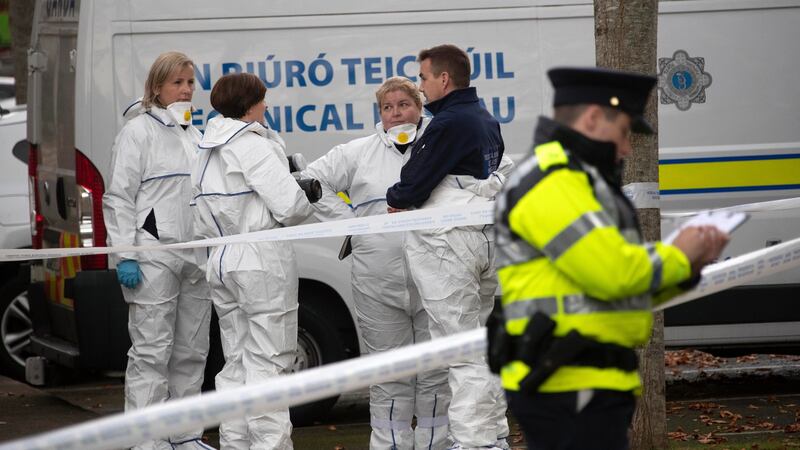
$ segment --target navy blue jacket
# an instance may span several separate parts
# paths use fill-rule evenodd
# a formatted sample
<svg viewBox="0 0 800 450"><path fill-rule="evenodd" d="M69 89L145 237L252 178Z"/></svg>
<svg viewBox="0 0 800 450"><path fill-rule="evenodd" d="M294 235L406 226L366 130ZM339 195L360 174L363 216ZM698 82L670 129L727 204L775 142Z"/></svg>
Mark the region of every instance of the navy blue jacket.
<svg viewBox="0 0 800 450"><path fill-rule="evenodd" d="M434 116L421 138L414 143L409 159L402 169L399 182L387 190L387 202L389 206L402 209L421 206L429 197L431 192L448 174L459 175L470 175L480 179L486 179L498 166L504 151L504 147L499 124L489 112L480 105L475 88L471 87L454 91L440 99L430 103L425 106Z"/></svg>

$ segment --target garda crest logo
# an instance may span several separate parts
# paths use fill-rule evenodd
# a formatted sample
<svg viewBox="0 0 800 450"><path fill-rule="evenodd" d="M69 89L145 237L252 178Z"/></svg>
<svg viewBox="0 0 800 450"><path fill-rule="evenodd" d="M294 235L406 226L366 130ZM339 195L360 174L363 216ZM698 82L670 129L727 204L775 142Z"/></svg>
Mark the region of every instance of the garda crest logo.
<svg viewBox="0 0 800 450"><path fill-rule="evenodd" d="M686 51L679 50L674 53L672 58L659 58L659 67L658 86L661 93L659 101L663 104L675 104L679 110L684 111L688 110L692 103L706 103L705 89L711 85L713 79L709 73L704 72L704 57L690 57Z"/></svg>

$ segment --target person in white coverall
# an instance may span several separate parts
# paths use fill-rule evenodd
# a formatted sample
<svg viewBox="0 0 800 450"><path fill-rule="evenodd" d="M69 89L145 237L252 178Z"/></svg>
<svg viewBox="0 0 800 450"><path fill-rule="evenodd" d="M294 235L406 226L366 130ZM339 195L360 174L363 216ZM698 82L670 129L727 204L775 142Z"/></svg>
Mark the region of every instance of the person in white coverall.
<svg viewBox="0 0 800 450"><path fill-rule="evenodd" d="M311 215L312 209L304 193L290 173L283 140L264 125L266 87L256 75L243 73L225 75L214 84L210 98L212 106L221 114L209 120L200 146L201 152L192 175L196 206L198 237L217 237L294 225ZM295 358L298 320L298 280L294 250L291 242L275 241L213 247L209 256L207 275L219 321L225 364L216 378L216 389L221 390L262 382L290 370ZM254 414L243 420L225 421L220 426L220 445L226 449L256 449L287 450L293 448L288 407L278 411Z"/></svg>
<svg viewBox="0 0 800 450"><path fill-rule="evenodd" d="M192 193L190 171L195 164L197 149L202 134L191 124L191 101L194 89L194 70L192 61L182 53L168 52L159 56L150 68L143 98L126 110L127 122L117 136L112 151L110 182L103 198L103 210L109 246L167 244L191 240L193 236L193 219L190 204ZM125 300L129 305L128 325L131 342L125 379L125 410L129 411L150 405L200 393L209 343L209 324L212 306L204 274L205 250L170 250L172 251L119 253L113 257ZM202 427L194 431L162 440L150 441L135 447L143 449L210 448L201 441Z"/></svg>
<svg viewBox="0 0 800 450"><path fill-rule="evenodd" d="M422 103L419 91L407 78L394 77L385 81L376 93L381 120L376 126L374 134L336 146L325 155L312 163L302 172L303 176L319 179L324 195L314 206L320 220L336 220L382 214L386 214L385 190L397 181L409 147L417 136L421 136L430 119L422 119ZM351 242L353 258L352 271L352 287L359 327L367 349L371 354L429 340L428 319L410 276L402 250L402 233L354 235ZM370 386L371 450L442 449L447 447L449 391L446 368L419 374L413 377L377 384ZM352 208L337 196L337 192L346 192L350 199ZM411 427L414 415L417 420L416 430Z"/></svg>
<svg viewBox="0 0 800 450"><path fill-rule="evenodd" d="M467 54L453 45L443 45L420 51L420 88L427 100L426 108L434 115L424 135L410 149L411 154L401 172L399 182L387 189L386 198L390 213L413 208L432 208L489 201L501 188L513 165L505 155L499 124L480 104L475 88L469 87L471 70ZM494 264L494 237L491 225L423 230L406 232L404 248L413 279L421 295L423 306L428 313L432 340L484 326L491 312L498 284ZM448 413L455 449L507 449L508 424L505 417L506 403L498 378L490 373L483 356L451 364L448 381L453 395Z"/></svg>

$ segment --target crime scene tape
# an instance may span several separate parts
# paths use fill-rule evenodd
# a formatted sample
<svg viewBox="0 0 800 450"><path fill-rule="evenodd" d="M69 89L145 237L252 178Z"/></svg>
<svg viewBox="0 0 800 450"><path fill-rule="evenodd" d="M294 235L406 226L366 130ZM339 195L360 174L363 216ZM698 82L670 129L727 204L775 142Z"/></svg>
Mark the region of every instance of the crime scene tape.
<svg viewBox="0 0 800 450"><path fill-rule="evenodd" d="M698 298L748 283L763 277L795 268L800 267L800 237L792 240L745 254L707 266L703 269L701 282L693 289L657 306L654 310L658 311L694 300Z"/></svg>
<svg viewBox="0 0 800 450"><path fill-rule="evenodd" d="M769 201L752 203L739 205L716 209L713 211L743 212L751 214L796 209L800 209L800 197L796 198L792 198ZM667 219L681 219L691 217L699 212L675 212L673 213L661 213L662 220Z"/></svg>
<svg viewBox="0 0 800 450"><path fill-rule="evenodd" d="M410 211L398 213L307 224L215 238L155 246L131 246L30 249L0 249L0 262L32 260L126 252L162 251L268 241L319 238L389 232L396 232L445 227L480 225L494 223L494 201ZM789 199L743 205L721 209L728 211L761 212L800 208L800 198ZM684 219L696 214L695 212L685 213L662 214L663 219Z"/></svg>
<svg viewBox="0 0 800 450"><path fill-rule="evenodd" d="M660 204L660 197L659 184L656 182L644 182L626 184L622 188L623 192L634 205L637 209L648 208L658 208ZM790 198L777 200L745 204L716 209L716 211L743 212L751 213L793 209L800 208L800 198ZM692 216L698 212L685 212L661 213L662 219L674 219Z"/></svg>
<svg viewBox="0 0 800 450"><path fill-rule="evenodd" d="M373 384L405 377L485 354L487 344L485 327L448 337L376 354L306 370L294 374L277 377L264 383L175 400L122 414L115 415L31 437L2 444L0 450L14 450L75 449L86 450L130 447L140 442L216 425L222 421L243 417L247 415L306 403L341 393L361 389Z"/></svg>
<svg viewBox="0 0 800 450"><path fill-rule="evenodd" d="M631 183L627 184L622 187L623 192L634 205L637 209L658 208L660 204L660 197L659 184L656 182L640 182L636 183Z"/></svg>
<svg viewBox="0 0 800 450"><path fill-rule="evenodd" d="M188 242L153 246L131 246L30 249L0 249L0 261L16 261L128 252L161 251L269 241L305 239L378 233L407 231L425 229L480 225L494 223L494 202L478 202L464 205L408 211L396 213L300 225Z"/></svg>
<svg viewBox="0 0 800 450"><path fill-rule="evenodd" d="M485 329L481 328L451 336L399 349L323 366L280 377L264 383L177 400L101 419L0 445L0 450L37 449L97 449L127 447L140 442L218 424L222 421L247 415L301 404L386 381L400 378L484 354L487 346ZM761 277L800 266L800 238L708 266L703 272L703 279L695 289L659 306L654 310L659 310L687 302L702 296L740 285Z"/></svg>

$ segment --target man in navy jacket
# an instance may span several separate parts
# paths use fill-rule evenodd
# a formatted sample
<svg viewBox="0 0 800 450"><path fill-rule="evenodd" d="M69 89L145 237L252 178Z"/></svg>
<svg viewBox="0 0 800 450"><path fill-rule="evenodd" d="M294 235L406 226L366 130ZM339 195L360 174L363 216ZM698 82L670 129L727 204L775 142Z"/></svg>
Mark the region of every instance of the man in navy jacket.
<svg viewBox="0 0 800 450"><path fill-rule="evenodd" d="M469 87L470 79L469 59L464 51L452 45L442 45L421 52L419 58L421 62L420 73L420 88L427 100L425 107L434 117L421 139L414 144L409 160L402 169L401 180L387 191L387 201L390 207L399 210L422 206L439 183L448 175L467 175L484 180L497 169L504 152L504 147L499 124L489 112L481 106L474 87ZM464 66L459 70L444 70L448 64ZM448 56L456 61L447 61Z"/></svg>
<svg viewBox="0 0 800 450"><path fill-rule="evenodd" d="M499 123L480 104L474 87L469 87L471 70L468 55L454 45L442 45L420 52L420 88L427 100L426 108L434 115L423 136L414 143L408 160L402 169L400 181L387 190L389 213L411 208L428 208L492 200L493 192L471 189L478 181L496 177L499 191L505 178L503 172L511 168L510 160L505 159L499 172L504 149ZM406 232L405 251L411 273L429 317L430 334L432 339L482 327L492 310L497 283L494 266L493 235L490 225ZM469 361L452 364L449 369L449 384L452 395L448 411L451 435L456 449L507 449L508 426L505 417L505 401L497 379L491 375L482 356ZM440 407L447 407L447 399L444 395Z"/></svg>

